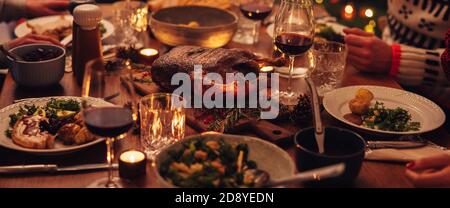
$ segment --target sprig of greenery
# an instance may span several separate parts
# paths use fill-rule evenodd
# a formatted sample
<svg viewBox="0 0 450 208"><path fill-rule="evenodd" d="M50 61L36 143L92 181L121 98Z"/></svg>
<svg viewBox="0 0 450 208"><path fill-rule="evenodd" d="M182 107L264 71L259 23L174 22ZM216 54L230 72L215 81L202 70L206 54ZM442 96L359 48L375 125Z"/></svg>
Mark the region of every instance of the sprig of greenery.
<svg viewBox="0 0 450 208"><path fill-rule="evenodd" d="M219 111L215 110L210 112L214 115L215 120L209 125L208 126L208 130L210 131L225 132L230 132L234 129L241 119L256 119L259 115L261 111L261 108L231 108L233 109L229 109L224 112L223 110Z"/></svg>

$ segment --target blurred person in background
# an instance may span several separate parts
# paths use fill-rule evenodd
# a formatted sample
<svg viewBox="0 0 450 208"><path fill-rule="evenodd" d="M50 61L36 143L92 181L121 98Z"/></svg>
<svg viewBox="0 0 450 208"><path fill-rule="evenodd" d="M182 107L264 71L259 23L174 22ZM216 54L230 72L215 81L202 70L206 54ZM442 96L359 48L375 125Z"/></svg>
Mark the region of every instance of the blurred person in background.
<svg viewBox="0 0 450 208"><path fill-rule="evenodd" d="M345 29L346 36L345 39L349 50L348 55L348 62L357 68L359 71L373 73L381 73L393 76L400 84L408 90L414 91L427 97L433 100L446 109L450 109L450 82L443 67L441 59L445 49L445 41L446 33L450 26L449 17L450 12L448 0L426 0L420 1L400 0L396 1L388 0L387 25L383 32L382 38L379 38L372 33L368 33L357 28Z"/></svg>
<svg viewBox="0 0 450 208"><path fill-rule="evenodd" d="M66 10L69 4L69 0L0 0L0 22L7 22L19 19L20 18L31 18L50 15L55 15L60 14Z"/></svg>
<svg viewBox="0 0 450 208"><path fill-rule="evenodd" d="M61 14L66 11L70 0L0 0L0 22L8 22L17 20L21 18L32 18L36 17ZM30 34L30 35L12 40L0 40L3 47L8 50L18 46L35 43L40 43L59 44L59 41L51 38L39 35ZM7 64L5 56L2 54L0 54L0 68L7 68ZM3 27L0 32L5 34L9 32L7 27ZM4 75L0 75L0 86L3 86Z"/></svg>
<svg viewBox="0 0 450 208"><path fill-rule="evenodd" d="M450 153L442 154L421 159L411 162L406 165L406 169L405 173L408 179L412 182L415 187L425 188L440 187L450 188Z"/></svg>

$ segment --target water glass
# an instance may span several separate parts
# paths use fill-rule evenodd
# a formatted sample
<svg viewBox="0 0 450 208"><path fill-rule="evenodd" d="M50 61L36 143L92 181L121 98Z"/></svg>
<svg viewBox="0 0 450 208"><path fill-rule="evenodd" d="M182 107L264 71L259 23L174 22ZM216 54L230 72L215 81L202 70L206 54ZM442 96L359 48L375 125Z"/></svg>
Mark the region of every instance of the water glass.
<svg viewBox="0 0 450 208"><path fill-rule="evenodd" d="M141 135L141 144L149 159L153 159L163 148L184 138L185 130L185 110L184 108L185 102L183 98L177 95L166 93L154 93L142 98L140 102Z"/></svg>
<svg viewBox="0 0 450 208"><path fill-rule="evenodd" d="M345 45L341 43L329 41L327 42L315 42L313 47L314 61L314 69L311 74L311 78L312 78L317 88L319 96L323 97L326 93L340 87L343 76L343 74L346 64L347 49Z"/></svg>
<svg viewBox="0 0 450 208"><path fill-rule="evenodd" d="M142 35L146 35L146 31L148 26L148 7L145 3L135 0L130 1L120 1L113 4L114 10L114 20L116 27L115 36L119 46L126 46L138 44L143 44L139 42Z"/></svg>
<svg viewBox="0 0 450 208"><path fill-rule="evenodd" d="M245 18L241 13L236 13L239 17L238 26L238 28L235 35L233 38L233 42L244 44L251 45L257 42L258 42L259 35L259 22L255 22ZM258 27L258 29L255 29L255 27Z"/></svg>

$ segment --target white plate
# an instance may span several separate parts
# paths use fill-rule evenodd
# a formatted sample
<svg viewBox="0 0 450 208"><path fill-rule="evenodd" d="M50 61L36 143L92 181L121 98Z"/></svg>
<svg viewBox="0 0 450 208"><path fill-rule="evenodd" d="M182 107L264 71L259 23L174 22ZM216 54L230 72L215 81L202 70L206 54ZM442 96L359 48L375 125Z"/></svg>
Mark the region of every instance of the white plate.
<svg viewBox="0 0 450 208"><path fill-rule="evenodd" d="M435 130L445 123L445 114L441 108L433 102L419 95L403 90L385 87L373 86L352 86L342 88L329 92L324 95L323 104L327 112L340 121L352 126L372 133L396 135L419 134ZM419 131L398 132L377 130L357 125L346 120L343 116L351 112L348 105L349 101L355 97L355 93L360 88L364 88L370 90L374 95L373 105L375 101L383 102L387 108L393 108L400 107L408 111L412 117L412 121L420 122L421 126Z"/></svg>
<svg viewBox="0 0 450 208"><path fill-rule="evenodd" d="M346 26L336 23L332 22L324 22L326 23L322 23L332 28L336 33L341 35L345 35L343 31L344 28L346 28ZM266 29L268 35L272 38L273 38L274 26L274 24L270 24Z"/></svg>
<svg viewBox="0 0 450 208"><path fill-rule="evenodd" d="M81 97L62 96L64 97L53 97L35 98L18 103L10 105L0 110L0 146L10 149L33 154L44 155L55 155L66 154L74 152L104 141L104 139L97 139L88 143L80 145L64 145L60 140L55 140L55 148L51 149L35 149L25 148L17 145L13 143L12 139L7 137L4 132L8 129L10 120L9 115L17 112L20 106L29 105L44 106L51 98L60 99L75 99L81 101ZM95 98L88 98L87 102L91 105L98 106L113 106L113 104L107 102L101 99Z"/></svg>
<svg viewBox="0 0 450 208"><path fill-rule="evenodd" d="M52 16L49 16L41 17L29 20L18 25L16 27L14 31L16 37L22 37L32 32L32 30L27 26L27 22L32 25L38 25L45 28L46 29L52 29L55 27L54 23L58 22L58 27L71 25L73 21L73 17L70 15L56 15ZM104 26L106 30L106 32L102 35L102 39L105 39L109 37L113 34L115 29L114 25L110 22L106 20L101 21ZM60 18L64 20L60 22L59 23Z"/></svg>

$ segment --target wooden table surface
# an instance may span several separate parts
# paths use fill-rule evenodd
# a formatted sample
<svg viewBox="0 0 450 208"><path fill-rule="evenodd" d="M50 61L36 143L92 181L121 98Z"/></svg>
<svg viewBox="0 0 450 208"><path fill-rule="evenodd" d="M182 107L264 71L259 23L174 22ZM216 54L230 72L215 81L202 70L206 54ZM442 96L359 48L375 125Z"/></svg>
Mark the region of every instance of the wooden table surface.
<svg viewBox="0 0 450 208"><path fill-rule="evenodd" d="M72 154L56 156L40 156L32 155L11 150L0 147L0 165L45 164L49 164L54 163L62 166L66 165L70 165L105 162L106 147L105 143L101 143ZM107 171L96 171L92 172L57 174L35 174L0 176L0 187L85 187L94 181L102 177L106 177ZM404 175L404 164L365 161L360 172L359 176L351 186L354 187L412 187L412 184L408 181ZM80 88L75 82L71 73L66 73L59 85L44 89L27 89L17 86L9 73L7 76L0 97L0 109L13 103L13 100L33 97L56 96L80 96ZM345 71L343 86L360 85L375 85L396 88L402 88L394 80L389 77L363 74L359 73L350 66L348 66ZM244 48L267 56L271 56L272 50L272 42L270 38L262 27L260 41L257 45L243 45L232 42L226 47L233 48ZM450 147L450 134L443 127L433 132L423 135L423 137L445 147ZM158 187L158 183L155 179L155 169L149 164L147 168L148 172L147 176L143 179L133 182L135 187ZM131 136L116 143L116 149L117 152L132 148L139 148L139 140L137 136ZM322 112L325 125L344 126L332 118L326 112ZM300 130L301 128L289 122L276 123L294 132ZM155 40L149 40L148 45L152 47L156 47L162 50L167 49ZM186 135L191 135L199 133L188 126L186 128ZM102 6L107 17L111 10L108 6ZM292 147L285 147L288 153L293 156L294 152ZM367 139L379 139L373 136L362 134ZM249 135L254 135L250 132L242 132L242 134ZM294 184L290 187L302 187L298 184ZM118 99L127 99L125 96Z"/></svg>

